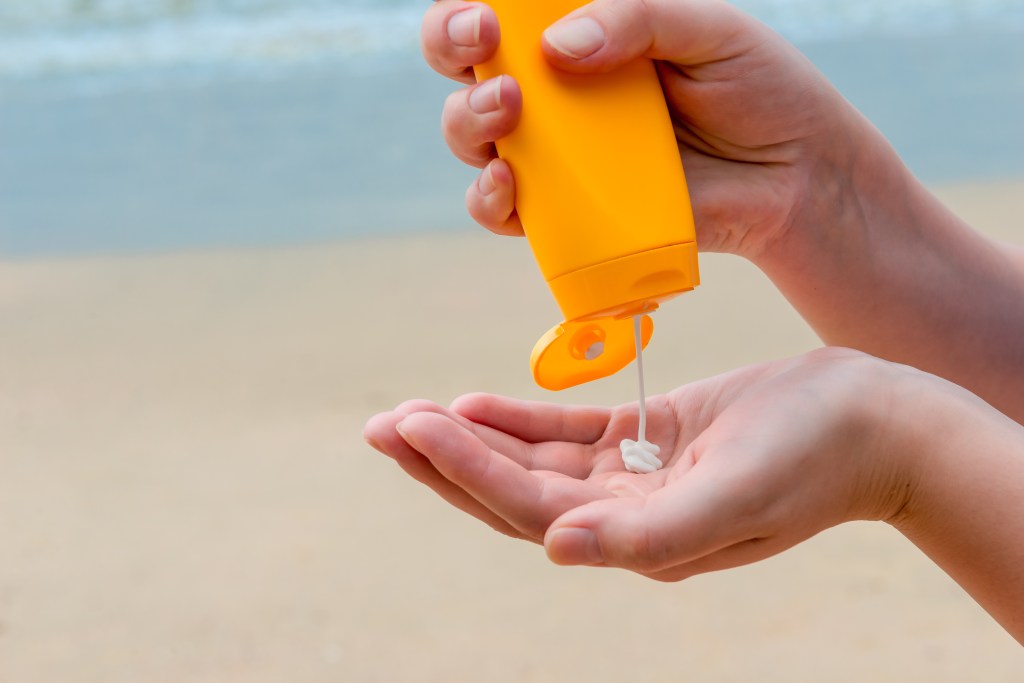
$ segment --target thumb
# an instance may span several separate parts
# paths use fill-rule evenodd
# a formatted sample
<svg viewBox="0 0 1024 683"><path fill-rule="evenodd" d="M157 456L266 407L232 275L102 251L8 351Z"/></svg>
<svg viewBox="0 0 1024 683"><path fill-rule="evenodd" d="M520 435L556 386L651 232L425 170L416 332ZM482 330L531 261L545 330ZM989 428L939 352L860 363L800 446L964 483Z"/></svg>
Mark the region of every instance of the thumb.
<svg viewBox="0 0 1024 683"><path fill-rule="evenodd" d="M692 471L688 474L645 498L633 497L603 499L585 504L566 512L552 523L546 532L544 542L549 558L558 565L598 565L618 567L642 573L656 573L673 566L700 558L747 539L750 532L750 521L743 518L758 507L750 504L750 497Z"/></svg>
<svg viewBox="0 0 1024 683"><path fill-rule="evenodd" d="M639 57L675 62L682 65L695 65L723 60L740 55L762 42L769 28L722 0L597 0L571 13L548 28L543 37L543 49L550 62L563 70L574 72L603 72L612 70Z"/></svg>

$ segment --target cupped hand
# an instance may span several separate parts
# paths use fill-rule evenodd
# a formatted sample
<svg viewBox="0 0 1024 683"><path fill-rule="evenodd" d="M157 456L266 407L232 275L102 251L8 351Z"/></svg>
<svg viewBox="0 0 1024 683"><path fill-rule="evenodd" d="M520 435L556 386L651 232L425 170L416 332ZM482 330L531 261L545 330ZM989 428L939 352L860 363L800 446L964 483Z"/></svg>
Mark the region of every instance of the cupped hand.
<svg viewBox="0 0 1024 683"><path fill-rule="evenodd" d="M635 438L638 413L636 404L609 409L526 402L479 393L458 399L449 410L427 401L411 401L369 420L363 433L370 443L449 502L506 534L544 544L555 563L621 567L660 580L679 580L698 573L749 563L773 555L831 526L853 519L887 519L899 513L908 475L887 428L893 391L920 373L845 349L826 349L793 359L751 367L687 386L648 400L648 439L662 447L663 470L637 475L624 470L618 445L623 438Z"/></svg>
<svg viewBox="0 0 1024 683"><path fill-rule="evenodd" d="M794 228L821 225L821 214L834 211L851 159L860 145L852 110L807 60L770 29L722 0L597 0L562 19L546 31L541 47L554 67L573 72L604 72L641 56L656 60L687 173L701 249L738 253L754 260ZM475 85L472 67L492 57L500 41L499 21L487 4L442 0L429 8L422 26L422 47L427 61L437 72L469 85L448 97L442 119L445 138L457 158L484 170L467 191L467 208L476 221L498 234L523 234L515 209L515 181L509 166L496 157L494 142L514 130L525 102L515 79L507 75Z"/></svg>

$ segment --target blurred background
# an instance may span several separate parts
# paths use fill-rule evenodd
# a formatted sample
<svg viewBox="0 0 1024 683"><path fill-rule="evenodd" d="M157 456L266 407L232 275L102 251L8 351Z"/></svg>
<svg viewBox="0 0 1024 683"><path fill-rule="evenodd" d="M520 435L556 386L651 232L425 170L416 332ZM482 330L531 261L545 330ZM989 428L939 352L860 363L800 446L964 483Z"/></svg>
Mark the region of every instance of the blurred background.
<svg viewBox="0 0 1024 683"><path fill-rule="evenodd" d="M4 0L0 5L0 150L0 251L11 256L55 253L133 251L207 246L289 244L387 232L394 234L469 226L460 197L472 175L447 154L438 132L439 108L451 85L430 72L418 55L418 27L425 3L407 0ZM1017 0L748 0L738 3L796 42L891 139L914 170L931 182L1019 174L1024 168L1022 77L1024 6Z"/></svg>
<svg viewBox="0 0 1024 683"><path fill-rule="evenodd" d="M558 569L537 549L502 538L438 501L361 442L360 427L368 416L415 396L446 402L477 389L552 401L531 383L525 364L534 340L559 317L524 243L484 235L465 215L461 197L474 174L449 156L438 131L441 104L453 86L427 69L418 53L418 25L427 3L408 0L0 0L0 681L614 681L1019 680L1024 660L1015 643L951 582L891 529L848 524L762 565L664 587L612 572ZM1024 6L1019 0L746 0L736 3L793 40L891 141L913 170L979 231L1024 242L1018 200L1024 190ZM819 342L756 269L733 258L707 255L702 263L704 287L665 307L648 361L649 384L657 392L734 367L813 349ZM558 395L559 401L613 404L633 399L631 376L613 378Z"/></svg>

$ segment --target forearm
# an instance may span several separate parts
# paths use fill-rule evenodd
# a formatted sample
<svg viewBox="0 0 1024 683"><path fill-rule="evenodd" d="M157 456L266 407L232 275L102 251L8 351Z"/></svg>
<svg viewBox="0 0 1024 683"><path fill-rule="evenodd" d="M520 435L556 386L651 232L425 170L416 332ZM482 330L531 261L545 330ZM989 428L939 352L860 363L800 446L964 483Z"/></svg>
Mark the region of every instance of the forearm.
<svg viewBox="0 0 1024 683"><path fill-rule="evenodd" d="M918 445L906 444L903 454L913 463L907 503L890 522L943 569L1020 642L1024 645L1024 428L972 397L951 401L914 417Z"/></svg>
<svg viewBox="0 0 1024 683"><path fill-rule="evenodd" d="M1024 269L1019 251L1002 246L977 233L948 210L913 177L881 135L851 111L849 151L830 154L809 174L806 203L795 211L790 229L758 259L758 264L827 344L854 347L876 356L912 365L964 386L1016 420L1024 421Z"/></svg>

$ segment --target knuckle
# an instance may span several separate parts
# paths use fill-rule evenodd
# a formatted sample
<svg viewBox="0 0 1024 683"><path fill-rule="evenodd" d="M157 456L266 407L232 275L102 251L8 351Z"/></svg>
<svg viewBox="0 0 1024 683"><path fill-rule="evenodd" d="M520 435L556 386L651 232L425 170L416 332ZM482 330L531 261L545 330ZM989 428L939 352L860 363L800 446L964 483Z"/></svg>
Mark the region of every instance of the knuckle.
<svg viewBox="0 0 1024 683"><path fill-rule="evenodd" d="M485 228L491 231L495 231L499 225L499 221L495 221L488 211L486 206L479 199L474 186L471 187L467 194L467 209L472 219Z"/></svg>
<svg viewBox="0 0 1024 683"><path fill-rule="evenodd" d="M464 129L469 112L467 103L468 93L467 89L463 88L449 94L446 98L443 106L442 115L442 129L445 134L454 136L459 132Z"/></svg>
<svg viewBox="0 0 1024 683"><path fill-rule="evenodd" d="M507 206L500 196L497 201L493 200L494 195L485 198L480 195L475 182L467 189L466 200L467 209L470 215L476 222L490 231L499 234L515 234L515 226L509 224L512 210L510 199Z"/></svg>

